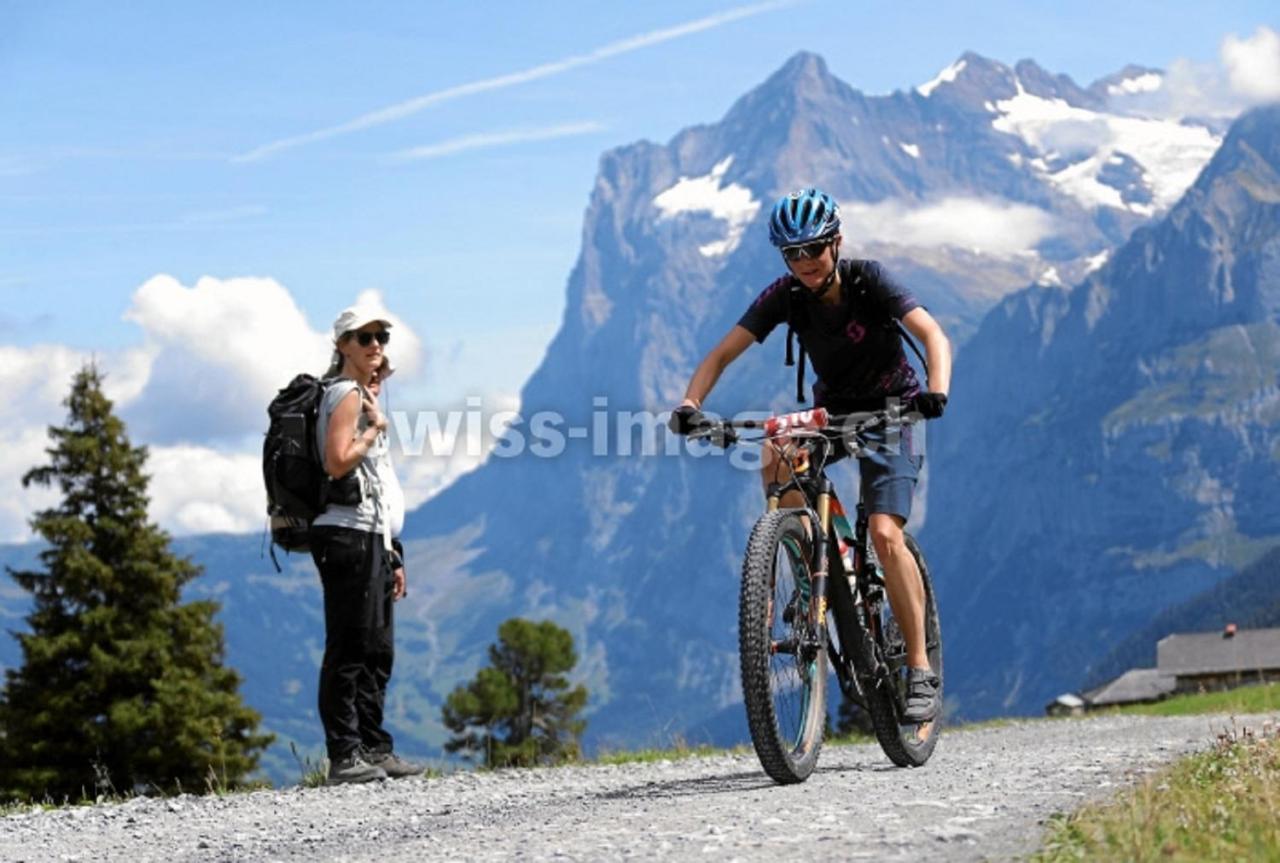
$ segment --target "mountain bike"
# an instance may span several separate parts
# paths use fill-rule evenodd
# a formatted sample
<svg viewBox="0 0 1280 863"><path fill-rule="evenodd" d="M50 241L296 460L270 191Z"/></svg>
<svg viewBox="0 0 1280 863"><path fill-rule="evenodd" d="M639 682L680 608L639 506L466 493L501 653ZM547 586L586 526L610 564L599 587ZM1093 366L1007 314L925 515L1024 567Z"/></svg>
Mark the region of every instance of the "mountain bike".
<svg viewBox="0 0 1280 863"><path fill-rule="evenodd" d="M844 695L869 715L877 741L897 766L921 766L932 756L940 731L940 719L918 724L905 722L907 658L906 643L889 603L883 572L868 536L868 515L860 498L852 526L824 468L841 441L857 456L869 445L865 434L873 428L902 429L917 418L899 404L880 411L832 417L822 408L758 420L713 420L690 435L724 447L748 443L770 448L790 469L790 479L767 488L767 508L751 532L743 562L739 612L739 644L743 694L753 746L768 776L783 784L803 782L816 766L828 719L826 700L829 664ZM942 643L937 606L928 566L913 536L905 539L924 583L926 651L941 692ZM803 494L803 507L781 508L782 496L793 489ZM760 437L740 437L741 429L760 429Z"/></svg>

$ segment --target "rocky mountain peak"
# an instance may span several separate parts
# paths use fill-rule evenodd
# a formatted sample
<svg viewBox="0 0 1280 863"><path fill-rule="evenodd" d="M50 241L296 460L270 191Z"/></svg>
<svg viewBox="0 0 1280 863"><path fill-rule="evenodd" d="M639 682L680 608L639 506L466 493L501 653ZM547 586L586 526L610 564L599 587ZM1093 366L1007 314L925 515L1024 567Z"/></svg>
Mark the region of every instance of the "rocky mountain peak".
<svg viewBox="0 0 1280 863"><path fill-rule="evenodd" d="M1072 106L1098 110L1105 108L1105 100L1096 94L1081 88L1068 75L1062 74L1055 75L1047 71L1033 60L1024 58L1015 65L1014 70L1017 81L1026 92L1047 99L1059 99Z"/></svg>
<svg viewBox="0 0 1280 863"><path fill-rule="evenodd" d="M852 92L850 87L831 74L825 61L821 56L807 51L802 51L795 54L764 82L741 100L754 106L763 101L773 101L785 104L824 104L832 98L842 98Z"/></svg>
<svg viewBox="0 0 1280 863"><path fill-rule="evenodd" d="M936 77L916 88L917 93L927 99L934 98L971 105L980 105L994 98L1009 98L1016 94L1016 87L1013 71L1003 64L968 50L958 60L939 72Z"/></svg>
<svg viewBox="0 0 1280 863"><path fill-rule="evenodd" d="M1280 105L1271 105L1252 110L1240 118L1231 128L1222 145L1197 182L1197 188L1206 188L1224 174L1245 170L1251 175L1245 186L1254 199L1273 204L1280 201Z"/></svg>

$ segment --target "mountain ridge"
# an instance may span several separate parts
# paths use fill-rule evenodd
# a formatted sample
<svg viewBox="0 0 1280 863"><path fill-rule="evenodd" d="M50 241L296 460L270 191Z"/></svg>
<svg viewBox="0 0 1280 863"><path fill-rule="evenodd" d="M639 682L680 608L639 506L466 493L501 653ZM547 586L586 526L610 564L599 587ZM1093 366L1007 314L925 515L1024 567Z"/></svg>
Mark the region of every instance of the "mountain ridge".
<svg viewBox="0 0 1280 863"><path fill-rule="evenodd" d="M1280 307L1269 287L1280 274L1280 183L1251 154L1280 142L1280 108L1264 108L1242 116L1190 192L1159 223L1139 229L1108 263L1071 290L1035 288L1008 297L984 322L957 364L953 424L930 453L938 473L931 481L930 510L957 514L928 524L923 539L939 556L939 571L978 572L978 579L939 586L942 606L977 620L982 608L1018 622L999 634L950 630L952 653L965 666L1009 668L974 687L964 708L982 716L1012 708L1030 710L1061 690L1073 665L1098 660L1108 639L1123 638L1131 617L1142 623L1163 608L1209 589L1240 564L1233 549L1263 548L1280 534L1280 517L1267 490L1280 480L1273 454L1280 443L1280 397L1274 372L1280 353ZM1036 484L1005 486L975 509L969 489L977 482L1003 475L1034 476ZM1041 645L1038 664L1008 664L1029 642ZM1091 620L1097 637L1081 643L1072 620ZM997 449L979 447L994 431L1004 445ZM1017 386L1009 386L1008 368L1018 369ZM981 416L969 413L966 404L982 404Z"/></svg>
<svg viewBox="0 0 1280 863"><path fill-rule="evenodd" d="M556 411L592 438L567 441L556 458L495 456L408 516L405 536L412 591L400 608L400 653L387 714L408 753L420 753L445 739L438 708L452 686L474 673L501 620L510 615L551 618L572 631L582 657L577 679L591 690L589 745L666 745L674 733L693 743L745 740L737 686L735 598L742 546L761 505L756 477L731 466L722 454L623 455L645 443L641 430L609 431L605 455L593 453L598 398L615 411L667 409L677 401L698 358L731 327L751 299L783 267L763 232L769 201L794 186L816 184L833 191L845 206L849 251L886 260L963 342L953 407L930 431L930 488L924 537L932 562L936 522L954 510L973 516L994 505L955 492L991 485L989 475L952 467L987 442L984 423L964 419L970 404L983 404L984 421L1024 422L1039 393L1009 386L1001 374L963 378L965 368L995 367L1017 355L1021 374L1051 376L1075 358L1064 338L1079 352L1092 333L1081 321L1090 302L1110 309L1110 297L1065 289L1129 265L1096 261L1149 217L1127 205L1088 207L1055 181L1039 125L1017 126L996 103L1017 98L1022 74L1042 93L1080 90L1037 66L1018 72L974 54L961 58L973 67L931 90L870 97L833 77L818 55L800 53L731 107L720 121L683 130L666 145L642 141L604 153L584 218L581 251L568 278L563 323L521 393L523 417L512 431L530 438L533 412ZM309 559L288 559L280 575L259 555L257 538L182 540L209 565L202 588L225 601L230 655L253 676L251 696L284 740L316 739L313 666L318 664L318 589ZM976 670L991 658L966 643L966 621L982 621L984 592L967 598L956 572L983 590L1000 586L980 566L1000 563L979 531L954 530L936 545L948 636L960 645L947 683L961 711L1028 710L1040 688L1066 678L1062 662L1040 679L1024 665L1013 668L1002 696L992 697ZM932 247L874 235L873 226L892 219L905 235L918 215L955 197L986 200L985 218L1017 204L1012 227L1041 211L1050 224L1030 255L974 250L967 237ZM795 404L778 337L727 370L710 408L786 410ZM1136 541L1131 555L1089 519L1076 514L1062 524L1121 560L1160 552ZM1168 518L1138 519L1135 535L1175 536L1198 511L1193 496ZM1027 476L1061 444L1044 431L1046 419L1025 425ZM996 640L1016 657L1035 655L1041 631L1018 624ZM1180 590L1204 587L1205 567L1189 563ZM1055 392L1061 416L1098 411ZM1073 165L1105 163L1108 143ZM1024 510L1037 514L1050 500L1028 495ZM991 81L991 93L967 92L971 78ZM1092 449L1077 458L1086 468L1104 463ZM287 771L292 761L277 751L274 771ZM1137 586L1128 606L1148 609ZM1235 514L1235 525L1256 534L1255 525ZM1125 622L1112 617L1099 618L1118 633ZM651 440L664 450L673 442L660 432ZM291 641L286 651L271 639L282 632ZM1176 356L1161 367L1181 375Z"/></svg>

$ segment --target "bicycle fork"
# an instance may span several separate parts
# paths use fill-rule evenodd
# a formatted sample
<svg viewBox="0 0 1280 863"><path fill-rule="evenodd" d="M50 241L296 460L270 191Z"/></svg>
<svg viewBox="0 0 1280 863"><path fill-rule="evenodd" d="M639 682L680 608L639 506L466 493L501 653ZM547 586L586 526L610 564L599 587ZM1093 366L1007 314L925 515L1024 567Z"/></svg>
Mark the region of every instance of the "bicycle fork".
<svg viewBox="0 0 1280 863"><path fill-rule="evenodd" d="M806 631L800 638L773 645L774 652L788 652L795 651L807 657L811 657L827 649L828 580L830 564L828 544L819 538L826 537L831 519L832 482L824 476L820 482L816 499L816 510L807 509L802 517L807 524L813 552L809 565L809 600L807 604L808 616ZM781 494L781 487L770 487L767 500L768 511L778 510Z"/></svg>

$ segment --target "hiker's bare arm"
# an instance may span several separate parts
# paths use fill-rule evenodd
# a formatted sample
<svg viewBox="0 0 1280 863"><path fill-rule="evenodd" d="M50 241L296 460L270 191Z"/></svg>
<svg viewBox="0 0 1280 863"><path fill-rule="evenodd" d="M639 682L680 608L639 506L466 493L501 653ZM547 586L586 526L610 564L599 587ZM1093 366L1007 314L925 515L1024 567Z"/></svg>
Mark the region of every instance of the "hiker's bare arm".
<svg viewBox="0 0 1280 863"><path fill-rule="evenodd" d="M333 479L338 479L349 473L362 459L376 440L377 435L386 427L386 419L376 412L370 415L371 424L360 434L355 433L358 416L362 410L368 410L368 401L362 402L360 390L354 390L343 398L331 415L326 434L324 461L325 472Z"/></svg>
<svg viewBox="0 0 1280 863"><path fill-rule="evenodd" d="M902 322L908 331L924 345L929 370L928 391L945 394L949 392L951 374L952 356L950 342L939 324L928 311L918 306L903 317Z"/></svg>
<svg viewBox="0 0 1280 863"><path fill-rule="evenodd" d="M714 387L725 368L740 356L756 339L751 332L740 325L736 325L701 361L688 386L683 404L700 409L703 401Z"/></svg>

